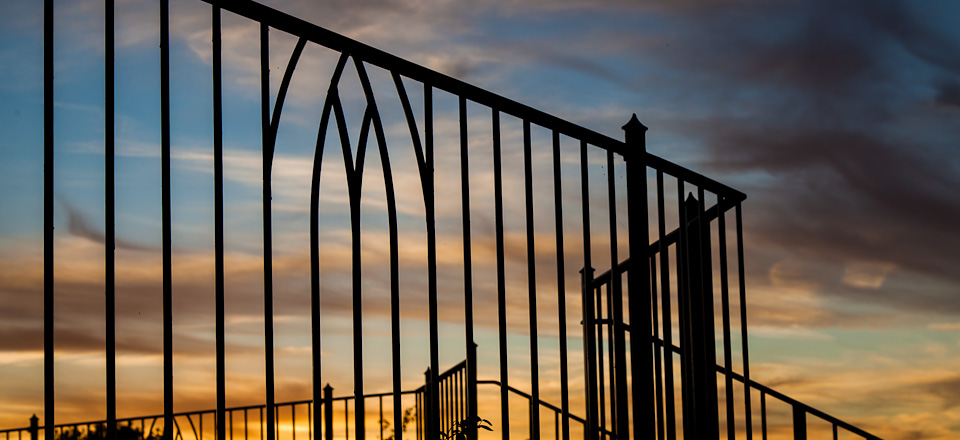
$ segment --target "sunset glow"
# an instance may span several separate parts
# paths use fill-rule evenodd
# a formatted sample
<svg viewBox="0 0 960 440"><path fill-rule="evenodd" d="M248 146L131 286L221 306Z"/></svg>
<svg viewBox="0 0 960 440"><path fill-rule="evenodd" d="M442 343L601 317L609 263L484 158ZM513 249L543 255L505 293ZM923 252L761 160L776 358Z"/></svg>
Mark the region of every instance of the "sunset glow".
<svg viewBox="0 0 960 440"><path fill-rule="evenodd" d="M751 379L886 439L948 439L960 436L960 200L959 126L960 122L960 7L942 2L721 1L625 2L612 0L307 2L294 0L260 0L263 4L616 139L624 139L623 125L635 112L647 127L646 151L742 191L745 274ZM559 186L555 185L551 131L531 127L532 234L524 221L524 121L503 114L498 121L502 151L504 279L510 386L527 392L535 379L543 402L561 405L560 325L567 334L570 390L584 389L580 271L586 262L582 184L589 189L590 251L598 275L628 257L626 163L618 155L611 171L605 152L593 147L587 155L588 181L581 182L581 142L559 136ZM55 18L55 353L57 423L105 419L104 252L104 2L89 0L58 0ZM159 28L156 1L125 0L116 4L116 215L117 417L163 413ZM5 0L0 12L0 429L25 427L34 413L43 420L43 2ZM196 0L171 0L171 146L175 411L209 410L216 407L213 101L210 5ZM227 406L262 405L265 393L260 75L260 28L257 23L224 11L222 32ZM491 108L469 101L466 106L468 175L461 175L461 131L457 96L436 90L433 105L440 367L444 370L466 359L462 179L470 184L469 226L474 324L479 380L500 380L495 180ZM318 127L338 53L310 42L293 74L277 135L272 179L273 265L276 402L311 399L310 194ZM420 388L430 362L426 209L416 148L390 71L366 66L387 142L397 205L402 389ZM326 133L319 201L323 375L338 397L352 395L354 386L352 250L349 167L333 122ZM360 201L364 392L391 392L390 236L382 157L371 129L367 144ZM354 157L367 104L358 70L351 59L338 86ZM270 96L276 98L296 37L270 30ZM481 438L500 438L499 388L480 384L478 413L495 429ZM281 413L283 440L308 435L306 414ZM424 87L404 78L420 134L424 130ZM509 429L516 439L528 436L525 402L517 398ZM770 433L786 432L791 425L789 409L771 407ZM536 290L536 359L530 355L529 289ZM367 437L379 438L378 401L367 399ZM677 181L667 176L665 203L679 207ZM580 390L570 395L571 413L584 416L585 397ZM741 370L741 334L733 332L734 371ZM656 198L651 198L650 241L656 241ZM667 210L667 231L679 227L677 213ZM736 246L732 210L724 230ZM810 428L811 439L830 430L827 424ZM562 218L557 219L554 192L562 194ZM613 172L616 195L608 198L607 176ZM558 317L559 294L565 298L566 317ZM543 425L553 427L553 413L542 412ZM555 240L559 225L565 235L561 252ZM536 266L535 278L528 279L528 260ZM414 407L414 396L406 396L400 406ZM384 406L384 418L392 417L392 400ZM571 436L582 437L582 426L571 426ZM719 201L708 192L706 207Z"/></svg>

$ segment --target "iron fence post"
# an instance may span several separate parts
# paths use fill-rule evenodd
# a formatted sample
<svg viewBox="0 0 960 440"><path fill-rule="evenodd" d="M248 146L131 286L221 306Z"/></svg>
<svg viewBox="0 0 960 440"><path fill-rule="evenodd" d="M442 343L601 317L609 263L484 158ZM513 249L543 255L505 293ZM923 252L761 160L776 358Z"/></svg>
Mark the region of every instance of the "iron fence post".
<svg viewBox="0 0 960 440"><path fill-rule="evenodd" d="M708 220L702 210L703 196L700 201L691 195L684 201L686 232L682 261L686 281L685 286L680 292L684 299L681 312L685 318L684 323L688 335L683 348L683 356L689 367L689 373L683 386L687 388L690 401L683 420L689 420L689 424L684 423L688 431L695 432L698 438L715 438L719 436L718 414L718 386L716 376L716 344L712 282L711 257L711 243Z"/></svg>
<svg viewBox="0 0 960 440"><path fill-rule="evenodd" d="M328 382L323 389L324 424L325 430L324 432L326 440L333 440L333 389Z"/></svg>
<svg viewBox="0 0 960 440"><path fill-rule="evenodd" d="M472 439L478 438L477 424L478 422L478 410L477 367L477 350L478 344L472 343L470 346L470 357L473 361L467 364L467 388L466 392L467 398L466 406L467 410L467 424L466 428L467 438Z"/></svg>
<svg viewBox="0 0 960 440"><path fill-rule="evenodd" d="M624 126L626 148L624 154L627 170L628 222L629 234L629 253L630 257L628 271L629 288L628 295L631 330L630 339L633 415L633 433L638 439L655 437L655 420L652 338L652 328L649 263L648 258L649 236L645 133L647 129L634 114ZM617 440L629 439L629 427L627 417L626 399L624 399L618 421Z"/></svg>
<svg viewBox="0 0 960 440"><path fill-rule="evenodd" d="M593 274L594 268L587 266L580 270L581 277L582 319L584 345L585 405L585 416L586 422L584 427L586 440L595 440L599 438L597 429L598 425L597 418L599 403L596 397L597 393L596 362L594 326L594 316L592 294Z"/></svg>
<svg viewBox="0 0 960 440"><path fill-rule="evenodd" d="M440 417L435 417L434 398L436 396L433 385L431 368L428 367L424 373L425 379L424 393L425 397L423 404L424 406L424 431L426 434L423 439L431 439L436 437L438 427L436 424Z"/></svg>
<svg viewBox="0 0 960 440"><path fill-rule="evenodd" d="M35 414L29 419L30 423L29 433L30 431L31 440L38 440L38 434L39 428L38 423L39 419Z"/></svg>
<svg viewBox="0 0 960 440"><path fill-rule="evenodd" d="M798 404L793 404L793 424L794 440L807 440L806 425L806 413L803 407Z"/></svg>

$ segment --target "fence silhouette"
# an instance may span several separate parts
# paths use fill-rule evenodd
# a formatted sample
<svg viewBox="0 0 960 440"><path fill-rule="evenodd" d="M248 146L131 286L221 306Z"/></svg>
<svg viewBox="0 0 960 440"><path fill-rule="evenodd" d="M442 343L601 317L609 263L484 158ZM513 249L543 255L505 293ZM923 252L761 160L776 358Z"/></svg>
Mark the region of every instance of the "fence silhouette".
<svg viewBox="0 0 960 440"><path fill-rule="evenodd" d="M202 0L211 5L211 47L216 325L216 409L175 413L173 406L173 281L172 266L170 14L168 0L160 0L160 8L163 414L147 417L117 418L115 213L114 3L106 1L105 62L105 245L106 419L98 422L55 424L53 222L54 218L53 1L45 2L44 326L44 425L0 432L10 439L64 438L79 432L111 440L130 434L140 439L157 435L165 440L201 438L212 423L216 439L233 439L241 417L244 440L250 436L249 418L255 413L260 440L279 440L283 424L295 439L305 422L307 438L374 438L368 419L375 412L381 440L388 421L397 440L413 415L417 440L438 438L459 426L466 438L478 438L479 405L492 401L498 412L493 435L511 438L511 423L528 430L528 438L584 439L768 437L768 396L790 406L793 439L806 439L809 415L828 422L836 439L840 429L869 439L878 438L750 379L741 205L744 193L646 152L645 128L634 115L624 127L624 141L614 139L413 63L248 0ZM264 404L232 408L226 406L223 47L221 16L225 11L259 26L262 181ZM309 272L311 399L276 402L273 177L283 110L298 63L319 48L336 54L317 127L309 192ZM321 307L321 299L330 294L321 284L324 231L331 221L322 207L321 177L330 174L331 160L323 161L324 152L342 155L349 237L349 308L353 393L334 397L324 371L322 322L334 313ZM363 237L371 234L361 202L374 177L364 173L367 155L377 159L374 184L383 201L379 239L384 239L383 298L389 306L389 367L391 391L373 394L365 385L365 297L375 293L363 283L373 272L364 260ZM410 222L422 226L426 260L427 371L421 388L403 390L412 375L401 368L401 305L416 292L401 287L401 236L407 236ZM467 359L441 374L441 324L454 296L462 314L463 338L456 350ZM297 39L275 95L270 84L270 34L278 32ZM459 287L443 278L451 267L440 258L450 247L458 247ZM542 373L558 384L559 403L548 401ZM507 313L518 308L526 315L526 326L511 323ZM496 347L478 346L478 333L489 331ZM412 413L405 413L402 396L416 395ZM410 171L414 184L401 187L397 176ZM541 346L547 326L557 348ZM480 399L481 385L494 389L494 397ZM478 379L481 367L495 373L496 379ZM530 350L523 357L509 351L519 344ZM475 225L492 222L486 235ZM525 400L519 412L510 398ZM408 133L398 143L397 126ZM581 301L567 304L570 292ZM596 276L595 265L609 269Z"/></svg>

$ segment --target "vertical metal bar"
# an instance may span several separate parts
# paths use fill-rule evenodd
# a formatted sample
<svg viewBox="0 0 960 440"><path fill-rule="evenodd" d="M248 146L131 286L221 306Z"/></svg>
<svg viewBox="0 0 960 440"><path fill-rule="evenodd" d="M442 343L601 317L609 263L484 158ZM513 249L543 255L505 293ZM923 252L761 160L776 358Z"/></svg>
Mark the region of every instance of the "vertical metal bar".
<svg viewBox="0 0 960 440"><path fill-rule="evenodd" d="M666 233L665 216L665 194L663 186L663 173L658 170L657 175L658 213L658 239L661 244L660 255L660 276L662 305L664 352L665 365L664 371L666 419L664 428L667 440L675 440L676 436L675 411L675 387L673 366L672 313L670 287L669 246L664 246Z"/></svg>
<svg viewBox="0 0 960 440"><path fill-rule="evenodd" d="M440 430L439 422L440 423L438 416L436 422L433 421L435 410L430 406L433 405L432 398L430 395L431 391L437 389L431 385L432 377L431 368L428 367L424 373L425 377L424 386L423 385L424 394L422 403L423 413L426 418L424 425L424 439L428 435L434 435L430 430Z"/></svg>
<svg viewBox="0 0 960 440"><path fill-rule="evenodd" d="M325 425L327 438L332 438L332 402L327 401L329 384L322 388L322 328L320 318L320 261L319 230L319 213L320 185L322 166L322 160L329 120L330 111L335 108L338 130L344 130L339 117L342 112L337 93L337 84L347 61L347 55L341 54L328 90L323 109L319 126L313 166L311 188L310 229L311 269L311 320L312 392L314 402L318 401L322 398L326 400L324 410L329 412L330 417L326 417L321 421L321 417L316 417L314 421L314 429L319 437ZM341 145L346 141L341 138Z"/></svg>
<svg viewBox="0 0 960 440"><path fill-rule="evenodd" d="M611 321L611 326L607 333L611 334L609 350L611 355L610 372L611 391L610 396L610 404L611 424L618 439L629 439L629 430L627 405L625 332L624 327L622 291L619 269L616 198L615 183L615 169L613 152L607 150L607 178L609 221L610 235L611 275L608 288L608 316ZM637 258L645 259L646 252Z"/></svg>
<svg viewBox="0 0 960 440"><path fill-rule="evenodd" d="M688 306L684 311L688 319L689 338L690 344L684 354L689 354L692 399L691 408L695 425L691 427L699 437L714 438L719 435L718 414L715 341L714 328L714 306L709 227L709 223L704 214L704 189L699 187L697 200L691 194L683 204L686 214L685 227L688 233L683 247L685 254L683 261L687 282L686 289L681 291ZM685 413L684 420L689 417Z"/></svg>
<svg viewBox="0 0 960 440"><path fill-rule="evenodd" d="M380 439L384 439L383 435L384 431L383 404L383 397L382 395L378 397L379 421L379 429Z"/></svg>
<svg viewBox="0 0 960 440"><path fill-rule="evenodd" d="M114 0L105 0L105 30L104 43L105 47L104 88L104 144L105 167L104 171L105 183L105 294L106 384L107 440L115 440L117 427L116 414L116 322L115 299L115 127L115 89L114 85L115 69L114 61L115 51Z"/></svg>
<svg viewBox="0 0 960 440"><path fill-rule="evenodd" d="M352 327L353 341L355 428L357 440L365 440L365 403L363 397L364 390L363 359L362 272L362 264L360 210L360 188L362 180L360 173L359 163L354 173L349 173L351 181L350 190L350 211L352 238ZM364 142L359 141L356 159L361 160L360 150Z"/></svg>
<svg viewBox="0 0 960 440"><path fill-rule="evenodd" d="M654 376L656 411L656 431L658 440L663 440L664 434L663 400L662 379L662 356L661 351L664 347L659 332L659 320L658 313L659 309L657 297L658 297L657 282L657 268L656 257L654 256L649 258L650 262L651 286L652 309L654 350L655 369ZM661 241L661 247L660 252L664 249Z"/></svg>
<svg viewBox="0 0 960 440"><path fill-rule="evenodd" d="M693 381L691 377L693 373L692 362L693 356L689 354L692 344L690 340L691 326L688 310L690 301L686 293L688 284L686 259L687 255L688 227L687 229L688 218L684 203L685 192L683 179L677 177L677 194L678 238L675 264L677 275L678 320L679 328L680 348L682 425L684 437L694 437L697 431L696 426L693 422L696 418L693 408L694 398L691 393Z"/></svg>
<svg viewBox="0 0 960 440"><path fill-rule="evenodd" d="M430 329L430 379L425 390L427 402L426 407L429 411L425 414L426 426L425 439L434 440L439 434L438 430L439 416L439 397L437 391L439 366L438 305L436 231L434 197L434 175L432 171L434 164L434 132L432 86L424 83L424 143L427 169L431 170L428 182L429 192L426 205L428 253L428 294Z"/></svg>
<svg viewBox="0 0 960 440"><path fill-rule="evenodd" d="M447 419L445 427L449 429L455 422L454 418L455 402L453 391L453 376L449 376L443 380L444 388L444 402L443 406Z"/></svg>
<svg viewBox="0 0 960 440"><path fill-rule="evenodd" d="M444 432L447 432L454 423L453 416L453 402L451 390L452 390L451 384L449 378L448 378L441 381L442 385L442 390L443 401L441 405L444 416Z"/></svg>
<svg viewBox="0 0 960 440"><path fill-rule="evenodd" d="M296 440L296 410L297 406L296 404L292 404L290 405L291 411L291 416L292 440Z"/></svg>
<svg viewBox="0 0 960 440"><path fill-rule="evenodd" d="M390 232L391 284L391 327L392 381L394 424L394 440L402 440L402 432L399 428L402 422L402 409L400 404L401 388L401 353L400 320L399 251L395 194L393 184L392 172L389 165L389 158L386 153L386 142L383 135L382 123L377 115L375 126L384 176L385 188L387 192L389 225ZM381 439L383 439L382 417L382 396L380 401L381 421ZM367 79L364 83L364 89L370 89ZM367 90L371 95L372 100L372 90Z"/></svg>
<svg viewBox="0 0 960 440"><path fill-rule="evenodd" d="M349 410L348 399L344 399L345 423L344 422L345 438L349 440ZM355 419L355 423L356 425L356 421Z"/></svg>
<svg viewBox="0 0 960 440"><path fill-rule="evenodd" d="M558 320L558 328L560 359L560 376L562 423L560 427L562 434L558 432L557 436L563 440L569 440L569 382L566 320L565 261L563 233L563 221L560 155L560 133L554 130L552 134L553 154L553 173L556 241L557 257Z"/></svg>
<svg viewBox="0 0 960 440"><path fill-rule="evenodd" d="M595 316L594 323L590 326L595 328L597 353L596 359L597 383L597 402L599 413L600 438L606 438L606 410L607 406L605 392L606 388L606 381L604 357L605 352L604 343L603 330L600 323L603 319L604 310L602 298L603 290L603 286L599 286L591 290L591 300L595 299ZM605 284L609 289L609 281ZM606 311L609 317L609 310Z"/></svg>
<svg viewBox="0 0 960 440"><path fill-rule="evenodd" d="M216 361L217 389L216 429L218 439L225 439L225 314L224 246L223 201L223 152L222 129L222 56L221 11L217 6L211 6L212 19L212 47L213 115L214 163L215 257L216 347L217 357Z"/></svg>
<svg viewBox="0 0 960 440"><path fill-rule="evenodd" d="M799 404L795 403L792 408L793 416L793 426L794 440L807 440L806 421L806 413L803 407Z"/></svg>
<svg viewBox="0 0 960 440"><path fill-rule="evenodd" d="M629 234L629 253L632 257L628 266L629 288L628 300L631 325L631 367L634 435L638 438L653 438L651 431L655 426L654 394L652 365L653 361L649 338L651 331L650 275L648 271L649 221L648 217L645 133L647 129L634 115L624 127L626 144L632 149L627 160L627 183ZM626 405L621 405L618 419L622 433L618 433L618 440L627 440L629 436L628 414ZM624 389L621 400L626 401L626 370L619 377Z"/></svg>
<svg viewBox="0 0 960 440"><path fill-rule="evenodd" d="M731 440L735 439L736 433L734 408L733 371L730 319L727 255L725 213L723 207L724 198L719 195L717 199L718 217L718 235L721 293L721 300L723 336L723 345L725 365L725 386L727 437Z"/></svg>
<svg viewBox="0 0 960 440"><path fill-rule="evenodd" d="M472 260L470 217L469 168L468 128L466 100L462 95L459 100L460 132L461 176L462 209L464 290L465 348L467 360L466 369L470 378L467 392L468 402L466 402L467 412L472 419L476 414L476 377L477 363L474 336L474 328ZM475 423L468 423L464 430L468 438L476 438Z"/></svg>
<svg viewBox="0 0 960 440"><path fill-rule="evenodd" d="M445 394L444 383L442 379L439 379L436 385L437 395L437 399L436 401L437 405L434 409L438 416L438 427L441 434L446 433L447 427L446 401Z"/></svg>
<svg viewBox="0 0 960 440"><path fill-rule="evenodd" d="M54 98L54 0L44 0L44 7L44 163L44 318L44 435L46 440L54 439L55 412L54 391L54 254Z"/></svg>
<svg viewBox="0 0 960 440"><path fill-rule="evenodd" d="M557 411L553 411L554 415L554 424L555 440L560 440L560 433L559 414Z"/></svg>
<svg viewBox="0 0 960 440"><path fill-rule="evenodd" d="M752 412L751 405L749 357L747 325L746 302L744 258L742 223L741 204L739 201L735 207L735 217L737 242L738 275L741 334L741 346L744 392L744 397L746 432L747 440L752 440Z"/></svg>
<svg viewBox="0 0 960 440"><path fill-rule="evenodd" d="M615 343L616 331L615 327L618 327L612 312L614 305L614 289L612 284L608 283L606 286L606 302L607 318L610 323L607 328L607 336L609 343L607 350L608 360L609 388L610 426L616 428L617 426L617 395L620 391L621 384L618 381L616 376L618 365L615 358L617 350ZM613 277L619 278L615 264L614 268L611 272L611 282ZM598 292L598 300L603 293L601 288Z"/></svg>
<svg viewBox="0 0 960 440"><path fill-rule="evenodd" d="M401 356L400 315L399 258L399 250L396 211L396 204L392 176L385 150L386 146L381 134L382 128L378 116L376 126L380 148L380 152L385 184L387 189L391 249L390 253L391 263L391 328L392 380L394 432L394 440L402 440L402 431L400 427L402 423L402 410L400 402L401 396ZM382 396L380 401L381 421L381 440L383 437Z"/></svg>
<svg viewBox="0 0 960 440"><path fill-rule="evenodd" d="M767 440L767 427L766 404L766 393L761 389L761 424L762 440Z"/></svg>
<svg viewBox="0 0 960 440"><path fill-rule="evenodd" d="M313 440L313 427L312 423L313 419L313 407L312 402L307 402L308 434L308 440Z"/></svg>
<svg viewBox="0 0 960 440"><path fill-rule="evenodd" d="M359 59L354 59L360 81L368 102L368 113L371 117L379 150L386 194L390 248L390 281L391 323L392 385L393 397L398 400L401 392L400 335L400 320L399 313L400 309L399 288L399 238L396 203L395 190L386 139L370 81L363 64ZM394 415L394 421L399 423L401 419L400 408L395 406ZM364 134L361 134L361 145L357 148L363 148ZM360 182L357 182L357 188L360 188ZM382 396L380 402L382 411ZM361 171L357 170L358 176Z"/></svg>
<svg viewBox="0 0 960 440"><path fill-rule="evenodd" d="M700 278L697 283L701 291L702 317L701 322L704 336L702 336L704 361L702 371L706 385L705 390L708 397L702 400L710 411L706 413L702 419L698 419L698 423L705 422L710 427L709 435L714 438L719 437L719 424L718 397L716 373L716 343L715 330L712 265L710 234L709 230L710 222L705 216L705 191L703 185L698 185L698 199L696 204L699 248L697 252L697 261L700 268Z"/></svg>
<svg viewBox="0 0 960 440"><path fill-rule="evenodd" d="M494 171L495 223L496 235L497 267L499 353L500 396L502 435L502 440L509 440L510 435L509 428L510 417L509 406L509 376L508 372L506 316L504 250L502 176L500 122L500 115L498 110L492 108L492 131Z"/></svg>
<svg viewBox="0 0 960 440"><path fill-rule="evenodd" d="M838 427L836 423L834 423L836 422L832 423L832 428L833 440L838 440Z"/></svg>
<svg viewBox="0 0 960 440"><path fill-rule="evenodd" d="M448 378L447 387L450 399L447 403L450 407L450 426L452 426L460 420L457 417L457 406L459 403L457 400L457 376L455 372Z"/></svg>
<svg viewBox="0 0 960 440"><path fill-rule="evenodd" d="M536 260L534 218L533 207L533 183L530 122L524 119L523 126L524 160L525 204L527 256L527 273L529 300L530 350L531 367L530 438L536 439L540 438L539 429L539 371L537 309L536 280Z"/></svg>
<svg viewBox="0 0 960 440"><path fill-rule="evenodd" d="M594 364L596 353L595 349L594 318L594 307L591 295L593 280L593 271L591 258L589 184L587 145L585 141L581 140L580 151L581 183L581 211L582 217L584 266L581 272L581 285L582 317L584 348L585 400L586 423L584 427L586 440L597 440L597 409L596 391L597 385Z"/></svg>
<svg viewBox="0 0 960 440"><path fill-rule="evenodd" d="M261 82L262 150L262 174L263 178L262 191L263 226L264 306L264 336L267 430L267 440L275 440L275 415L274 339L273 318L273 282L272 259L272 211L271 207L272 189L271 181L272 169L272 148L271 141L269 73L269 29L266 23L261 23L260 28Z"/></svg>
<svg viewBox="0 0 960 440"><path fill-rule="evenodd" d="M327 383L323 390L324 402L323 400L324 416L325 440L332 440L334 435L333 428L333 388Z"/></svg>
<svg viewBox="0 0 960 440"><path fill-rule="evenodd" d="M164 415L164 440L173 440L173 351L172 312L172 265L170 163L171 155L170 126L170 71L169 48L169 0L161 0L160 34L161 60L161 138L162 221L163 301L163 339Z"/></svg>
<svg viewBox="0 0 960 440"><path fill-rule="evenodd" d="M229 414L229 440L234 440L234 423L233 419L234 411L230 411Z"/></svg>

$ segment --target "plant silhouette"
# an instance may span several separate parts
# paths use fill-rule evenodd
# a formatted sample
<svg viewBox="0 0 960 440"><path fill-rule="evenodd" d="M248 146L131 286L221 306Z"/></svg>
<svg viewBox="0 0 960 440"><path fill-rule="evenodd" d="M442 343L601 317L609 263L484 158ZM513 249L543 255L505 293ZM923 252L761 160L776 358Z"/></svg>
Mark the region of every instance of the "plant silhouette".
<svg viewBox="0 0 960 440"><path fill-rule="evenodd" d="M467 428L472 426L474 423L477 430L482 429L493 432L492 423L485 419L478 417L468 418L455 422L446 433L441 432L441 437L445 440L466 440Z"/></svg>

